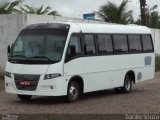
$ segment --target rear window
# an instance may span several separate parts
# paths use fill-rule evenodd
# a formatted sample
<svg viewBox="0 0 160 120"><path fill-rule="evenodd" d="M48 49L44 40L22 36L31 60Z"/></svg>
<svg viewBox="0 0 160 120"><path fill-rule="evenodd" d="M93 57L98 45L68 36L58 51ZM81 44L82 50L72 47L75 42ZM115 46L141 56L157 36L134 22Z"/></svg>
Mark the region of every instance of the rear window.
<svg viewBox="0 0 160 120"><path fill-rule="evenodd" d="M140 35L128 35L129 49L130 52L141 52L142 50L141 39Z"/></svg>
<svg viewBox="0 0 160 120"><path fill-rule="evenodd" d="M153 49L152 40L150 35L142 35L141 38L142 36L142 40L143 50L144 52L153 51Z"/></svg>

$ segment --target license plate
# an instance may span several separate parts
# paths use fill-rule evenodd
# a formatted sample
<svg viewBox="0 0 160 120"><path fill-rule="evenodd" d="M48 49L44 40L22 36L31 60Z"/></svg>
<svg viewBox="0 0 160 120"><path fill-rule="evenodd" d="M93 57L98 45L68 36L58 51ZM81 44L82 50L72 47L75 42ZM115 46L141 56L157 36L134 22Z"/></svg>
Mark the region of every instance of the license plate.
<svg viewBox="0 0 160 120"><path fill-rule="evenodd" d="M20 81L20 85L27 86L31 85L31 82L29 81Z"/></svg>

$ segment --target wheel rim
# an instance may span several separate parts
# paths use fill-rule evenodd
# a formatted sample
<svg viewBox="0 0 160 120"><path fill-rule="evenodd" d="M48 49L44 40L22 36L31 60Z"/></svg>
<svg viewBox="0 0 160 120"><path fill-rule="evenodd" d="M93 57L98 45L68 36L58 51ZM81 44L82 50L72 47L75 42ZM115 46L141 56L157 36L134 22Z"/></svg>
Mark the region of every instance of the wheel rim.
<svg viewBox="0 0 160 120"><path fill-rule="evenodd" d="M72 85L69 90L69 94L72 99L76 99L77 95L78 95L78 91L76 87L77 86Z"/></svg>
<svg viewBox="0 0 160 120"><path fill-rule="evenodd" d="M125 82L125 87L127 91L130 91L131 87L131 81L127 79Z"/></svg>

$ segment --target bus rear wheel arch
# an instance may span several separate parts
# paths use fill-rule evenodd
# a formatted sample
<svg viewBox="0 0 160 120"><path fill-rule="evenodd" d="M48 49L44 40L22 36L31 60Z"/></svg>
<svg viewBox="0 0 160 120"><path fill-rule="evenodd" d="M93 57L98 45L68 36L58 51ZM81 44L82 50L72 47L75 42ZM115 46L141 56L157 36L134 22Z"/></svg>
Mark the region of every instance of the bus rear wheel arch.
<svg viewBox="0 0 160 120"><path fill-rule="evenodd" d="M116 92L121 93L128 93L132 91L132 83L135 83L135 73L132 71L128 71L125 76L124 81L124 83L122 87L116 88L115 89Z"/></svg>
<svg viewBox="0 0 160 120"><path fill-rule="evenodd" d="M130 77L131 81L135 84L135 75L134 71L129 71L125 74L128 75Z"/></svg>
<svg viewBox="0 0 160 120"><path fill-rule="evenodd" d="M71 103L76 102L78 101L80 94L83 94L84 85L83 80L82 78L78 76L75 76L71 78L68 84L67 93L67 101Z"/></svg>

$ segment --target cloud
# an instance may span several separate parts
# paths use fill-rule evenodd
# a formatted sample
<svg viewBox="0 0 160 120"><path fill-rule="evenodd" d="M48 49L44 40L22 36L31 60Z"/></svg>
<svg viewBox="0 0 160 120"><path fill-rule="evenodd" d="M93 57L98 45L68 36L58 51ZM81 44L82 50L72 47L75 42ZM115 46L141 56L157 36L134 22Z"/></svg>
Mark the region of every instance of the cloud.
<svg viewBox="0 0 160 120"><path fill-rule="evenodd" d="M48 5L52 7L53 9L58 11L61 15L69 17L78 17L82 18L82 16L84 13L95 12L93 11L98 11L100 6L104 5L107 1L107 0L53 0L55 1L51 0L26 0L25 3L31 5L36 6L36 7L41 5L42 4L46 5L44 6L48 6ZM129 2L128 6L129 10L133 9L133 13L134 17L136 17L137 18L140 13L139 10L139 3L135 3L139 0L132 0L132 2ZM120 4L122 0L109 0L108 1L118 4ZM135 9L136 8L138 9Z"/></svg>
<svg viewBox="0 0 160 120"><path fill-rule="evenodd" d="M26 0L25 3L26 4L32 5L35 6L41 6L39 5L43 4L47 6L49 5L50 6L55 10L57 10L61 15L69 17L82 17L82 14L95 11L98 11L99 7L105 3L107 1L105 0L53 0L55 1L51 0L45 0L45 3L44 0Z"/></svg>
<svg viewBox="0 0 160 120"><path fill-rule="evenodd" d="M96 11L98 11L100 6L104 5L108 1L115 3L118 5L119 4L123 1L121 0L24 0L24 4L28 4L32 6L38 7L42 5L43 4L45 6L51 6L53 9L54 10L58 11L62 16L71 17L78 17L82 18L82 15L85 13ZM135 19L139 17L140 13L140 9L139 0L129 0L128 6L128 10L133 10L133 15ZM158 4L160 7L160 1L158 0L151 1L153 0L149 1L147 1L147 4L152 7L154 4ZM13 1L15 0L11 0L9 1ZM3 0L0 0L1 1Z"/></svg>

